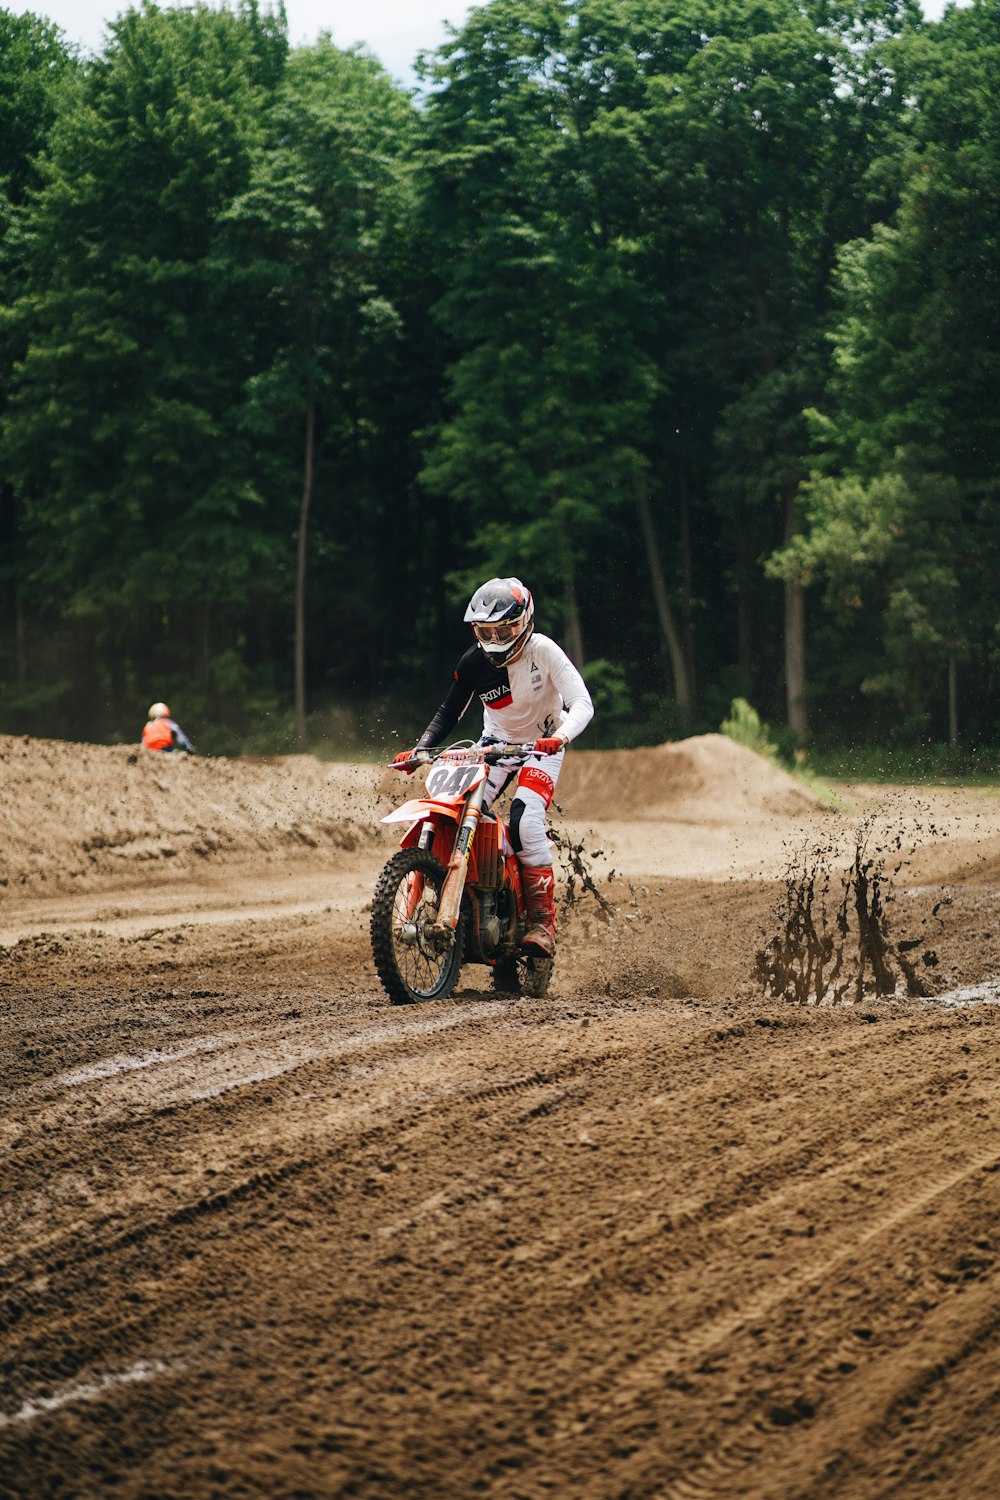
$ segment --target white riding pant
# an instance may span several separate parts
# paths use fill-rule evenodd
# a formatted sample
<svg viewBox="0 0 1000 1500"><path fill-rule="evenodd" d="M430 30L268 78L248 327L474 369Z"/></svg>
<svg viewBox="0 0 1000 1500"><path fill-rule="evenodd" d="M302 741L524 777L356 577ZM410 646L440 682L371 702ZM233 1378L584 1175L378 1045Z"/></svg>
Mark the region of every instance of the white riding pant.
<svg viewBox="0 0 1000 1500"><path fill-rule="evenodd" d="M565 747L555 755L534 755L528 762L502 762L489 769L483 807L489 809L496 798L506 787L517 769L517 786L512 800L508 821L511 842L514 852L524 866L531 868L550 868L553 860L552 847L546 832L546 816L565 757Z"/></svg>

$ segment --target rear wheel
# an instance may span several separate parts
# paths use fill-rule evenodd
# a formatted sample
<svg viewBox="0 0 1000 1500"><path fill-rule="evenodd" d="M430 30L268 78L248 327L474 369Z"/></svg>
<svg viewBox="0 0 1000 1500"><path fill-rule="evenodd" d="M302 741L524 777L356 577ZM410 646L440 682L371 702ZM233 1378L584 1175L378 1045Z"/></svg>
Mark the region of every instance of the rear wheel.
<svg viewBox="0 0 1000 1500"><path fill-rule="evenodd" d="M384 867L373 895L370 926L373 957L379 978L394 1005L446 998L455 986L462 961L463 925L461 920L450 938L443 938L434 932L446 869L432 853L418 849L398 850Z"/></svg>
<svg viewBox="0 0 1000 1500"><path fill-rule="evenodd" d="M533 999L545 996L550 979L554 960L520 951L496 961L493 972L494 988L498 993L523 995Z"/></svg>

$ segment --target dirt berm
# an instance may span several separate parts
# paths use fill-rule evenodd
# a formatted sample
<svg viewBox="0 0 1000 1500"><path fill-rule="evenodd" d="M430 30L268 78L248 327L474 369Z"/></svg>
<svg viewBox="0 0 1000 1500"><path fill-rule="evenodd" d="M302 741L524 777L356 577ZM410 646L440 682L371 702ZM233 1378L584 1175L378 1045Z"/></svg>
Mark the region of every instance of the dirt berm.
<svg viewBox="0 0 1000 1500"><path fill-rule="evenodd" d="M151 753L131 746L108 747L0 736L0 806L5 830L0 853L0 889L87 890L102 882L150 881L215 865L276 861L280 866L304 854L311 860L333 859L374 835L381 814L414 790L414 784L381 766L320 762L308 755L248 759L204 758ZM786 818L821 807L819 799L788 775L722 736L708 735L676 744L623 752L571 752L559 785L559 806L575 820L695 820L723 824L771 814Z"/></svg>

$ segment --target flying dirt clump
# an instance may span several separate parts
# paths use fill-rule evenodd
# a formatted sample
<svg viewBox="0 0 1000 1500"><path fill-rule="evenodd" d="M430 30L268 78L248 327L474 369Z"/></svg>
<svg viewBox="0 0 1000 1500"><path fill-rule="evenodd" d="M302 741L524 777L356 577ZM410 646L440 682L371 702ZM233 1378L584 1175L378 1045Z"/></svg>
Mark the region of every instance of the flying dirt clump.
<svg viewBox="0 0 1000 1500"><path fill-rule="evenodd" d="M889 908L894 900L892 882L916 851L916 842L905 850L903 834L895 832L882 845L876 842L876 819L873 814L862 824L855 837L853 860L838 876L832 868L833 849L820 845L797 857L786 872L779 932L756 954L753 975L766 996L800 1004L831 1005L857 1003L867 995L927 997L934 993L916 968L919 960L927 970L938 966L937 950L927 945L927 934L895 939L890 928ZM941 908L950 904L950 895L943 893L921 925L937 920Z"/></svg>
<svg viewBox="0 0 1000 1500"><path fill-rule="evenodd" d="M564 886L561 898L564 909L568 910L579 905L588 894L595 902L599 919L604 922L612 921L615 908L597 887L598 876L593 861L605 858L603 848L587 851L585 838L575 838L564 828L551 823L548 830L550 839L559 852ZM553 804L557 812L562 813L561 808Z"/></svg>

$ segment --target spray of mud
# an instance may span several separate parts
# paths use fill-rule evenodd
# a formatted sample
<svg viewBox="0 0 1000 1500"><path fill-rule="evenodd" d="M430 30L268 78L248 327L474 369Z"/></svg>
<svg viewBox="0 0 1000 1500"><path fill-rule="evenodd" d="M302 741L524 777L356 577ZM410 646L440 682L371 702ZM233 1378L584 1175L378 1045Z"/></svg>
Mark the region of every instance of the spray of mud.
<svg viewBox="0 0 1000 1500"><path fill-rule="evenodd" d="M594 899L597 919L606 924L611 922L615 915L615 908L599 889L597 882L598 877L595 862L606 857L602 847L587 851L585 839L574 841L565 829L551 823L548 828L549 837L559 854L563 879L561 902L567 912L589 904L587 897ZM614 870L605 878L614 879ZM557 813L562 811L553 804Z"/></svg>
<svg viewBox="0 0 1000 1500"><path fill-rule="evenodd" d="M893 881L917 850L921 829L909 844L900 831L880 834L877 814L869 816L855 834L853 859L846 869L835 872L836 856L832 846L818 846L795 856L785 876L783 902L777 915L779 930L756 954L752 978L768 997L799 1004L828 1005L860 1003L866 996L927 997L934 993L924 973L938 967L938 954L930 944L932 925L940 931L939 912L952 901L944 891L915 936L895 937L889 914L895 900Z"/></svg>
<svg viewBox="0 0 1000 1500"><path fill-rule="evenodd" d="M687 979L673 968L670 953L660 944L651 945L639 935L655 921L649 906L650 888L630 881L613 868L605 872L599 866L607 857L593 829L577 842L562 828L550 825L548 831L559 857L559 951L557 983L568 983L577 1002L586 996L611 998L622 1008L641 1006L656 997L681 997L690 994ZM599 879L609 894L599 889Z"/></svg>

